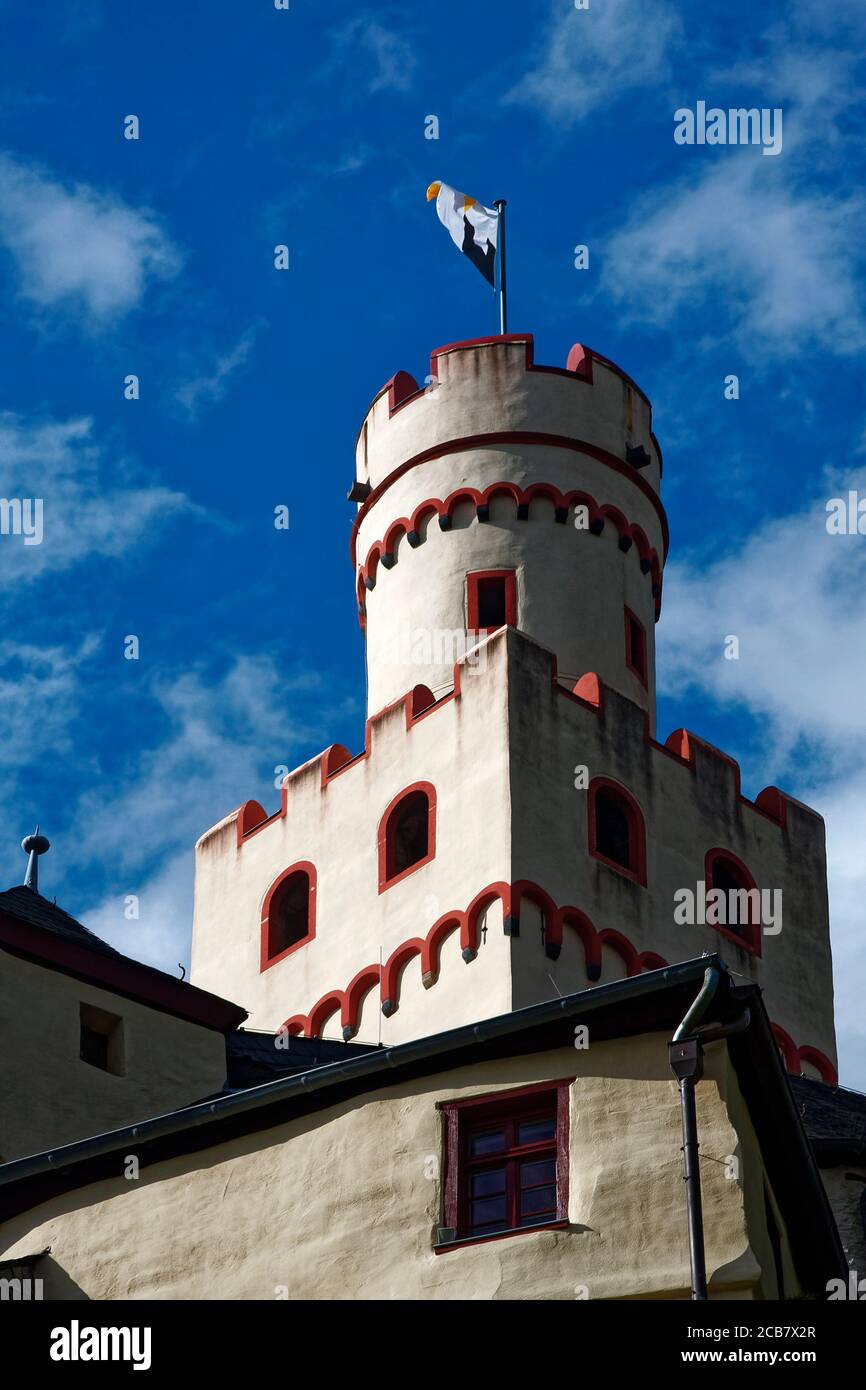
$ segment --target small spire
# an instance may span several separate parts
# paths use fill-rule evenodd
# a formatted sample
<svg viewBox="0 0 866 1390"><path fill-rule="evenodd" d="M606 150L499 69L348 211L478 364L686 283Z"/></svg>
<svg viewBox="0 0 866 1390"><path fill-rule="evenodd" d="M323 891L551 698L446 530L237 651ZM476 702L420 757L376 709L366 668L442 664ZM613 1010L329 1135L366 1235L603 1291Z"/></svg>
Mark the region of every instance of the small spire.
<svg viewBox="0 0 866 1390"><path fill-rule="evenodd" d="M37 824L34 834L25 837L22 843L22 848L29 856L24 882L25 886L38 893L38 857L46 852L51 847L48 838L39 834L39 825Z"/></svg>

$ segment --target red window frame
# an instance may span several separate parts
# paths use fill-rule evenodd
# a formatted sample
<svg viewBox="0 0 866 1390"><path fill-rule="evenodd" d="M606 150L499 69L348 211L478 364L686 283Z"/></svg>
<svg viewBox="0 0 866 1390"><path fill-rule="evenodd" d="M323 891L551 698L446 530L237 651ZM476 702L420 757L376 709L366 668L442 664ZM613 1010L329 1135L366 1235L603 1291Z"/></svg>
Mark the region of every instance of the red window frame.
<svg viewBox="0 0 866 1390"><path fill-rule="evenodd" d="M315 866L309 861L298 861L282 872L268 889L262 906L260 936L260 973L281 961L313 940L316 933L316 896L317 878ZM281 890L286 881L299 872L305 873L308 879L308 929L306 935L281 952L271 954L271 933L275 925Z"/></svg>
<svg viewBox="0 0 866 1390"><path fill-rule="evenodd" d="M714 889L713 872L715 864L721 861L725 862L732 877L741 879L740 887L749 890L758 888L757 883L747 866L732 851L716 846L705 853L704 870L705 890L707 894ZM750 899L750 918L742 935L732 931L725 925L709 921L705 924L744 949L759 956L762 954L762 937L760 909L756 910Z"/></svg>
<svg viewBox="0 0 866 1390"><path fill-rule="evenodd" d="M648 687L647 639L646 630L637 616L626 604L624 610L625 644L625 660L627 669L638 679L645 689ZM636 663L633 659L635 635L637 639L638 651Z"/></svg>
<svg viewBox="0 0 866 1390"><path fill-rule="evenodd" d="M588 790L588 847L590 855L623 876L642 886L646 886L646 836L644 816L634 796L621 784L609 778L598 777L591 780ZM620 800L629 822L629 835L630 861L628 866L624 866L601 852L597 844L597 795L600 790L612 793Z"/></svg>
<svg viewBox="0 0 866 1390"><path fill-rule="evenodd" d="M462 1245L480 1243L548 1229L560 1229L568 1225L569 1091L573 1077L494 1094L439 1104L445 1124L444 1144L445 1152L443 1204L444 1226L455 1231L455 1240L437 1245L437 1253ZM505 1169L506 1204L511 1224L505 1230L473 1233L470 1210L472 1175ZM555 1206L549 1219L519 1223L519 1194L539 1184L520 1185L520 1164L555 1160ZM497 1153L472 1156L469 1145L474 1134L503 1128L507 1146ZM517 1143L519 1125L538 1118L554 1119L553 1138L529 1143Z"/></svg>
<svg viewBox="0 0 866 1390"><path fill-rule="evenodd" d="M433 859L436 853L436 793L432 783L420 781L408 786L392 799L381 818L377 836L378 862L378 890L380 894L418 870ZM426 795L428 804L427 841L427 854L395 875L391 870L392 845L390 831L397 811L406 798L421 791Z"/></svg>
<svg viewBox="0 0 866 1390"><path fill-rule="evenodd" d="M482 627L479 622L480 603L479 586L482 581L503 580L505 587L505 626L517 627L516 571L507 569L471 572L467 574L467 630L474 632L492 632L498 630L498 625Z"/></svg>

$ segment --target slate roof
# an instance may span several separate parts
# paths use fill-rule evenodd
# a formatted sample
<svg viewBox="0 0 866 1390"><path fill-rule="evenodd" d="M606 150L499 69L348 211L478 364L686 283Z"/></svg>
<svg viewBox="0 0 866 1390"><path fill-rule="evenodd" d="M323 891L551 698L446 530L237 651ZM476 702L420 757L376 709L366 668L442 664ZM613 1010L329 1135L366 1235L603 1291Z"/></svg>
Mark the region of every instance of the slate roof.
<svg viewBox="0 0 866 1390"><path fill-rule="evenodd" d="M49 931L62 938L107 956L118 957L122 954L93 933L62 909L29 887L20 885L0 893L0 911L6 911L13 917Z"/></svg>
<svg viewBox="0 0 866 1390"><path fill-rule="evenodd" d="M239 1031L226 1034L227 1080L223 1093L231 1093L336 1062L348 1061L376 1049L366 1045L316 1038L292 1037L281 1039L281 1047L275 1046L275 1034Z"/></svg>
<svg viewBox="0 0 866 1390"><path fill-rule="evenodd" d="M804 1077L791 1077L791 1083L798 1109L819 1165L828 1167L841 1162L866 1163L866 1095L839 1087L833 1088L820 1081Z"/></svg>

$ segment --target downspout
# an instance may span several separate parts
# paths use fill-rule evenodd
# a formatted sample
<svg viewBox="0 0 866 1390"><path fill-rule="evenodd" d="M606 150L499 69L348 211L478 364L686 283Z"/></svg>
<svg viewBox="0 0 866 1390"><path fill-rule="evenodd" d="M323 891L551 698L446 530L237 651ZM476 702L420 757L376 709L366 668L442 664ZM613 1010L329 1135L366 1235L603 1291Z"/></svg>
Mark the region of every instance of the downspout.
<svg viewBox="0 0 866 1390"><path fill-rule="evenodd" d="M722 962L713 962L706 970L700 991L675 1032L669 1046L670 1065L679 1085L682 1119L683 1178L686 1190L692 1301L707 1301L707 1286L695 1090L703 1074L703 1042L715 1041L745 1029L751 1020L748 1009L729 1025L701 1030L700 1025L708 1010L726 970Z"/></svg>

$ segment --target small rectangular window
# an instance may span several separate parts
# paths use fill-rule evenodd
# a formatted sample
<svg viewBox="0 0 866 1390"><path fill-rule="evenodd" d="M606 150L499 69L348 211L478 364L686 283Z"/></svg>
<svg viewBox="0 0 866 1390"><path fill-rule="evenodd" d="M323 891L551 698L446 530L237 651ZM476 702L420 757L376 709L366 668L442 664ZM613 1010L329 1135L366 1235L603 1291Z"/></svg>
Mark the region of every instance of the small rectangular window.
<svg viewBox="0 0 866 1390"><path fill-rule="evenodd" d="M122 1018L94 1006L82 1003L80 1007L80 1059L89 1065L115 1075L123 1075L125 1068L123 1026Z"/></svg>
<svg viewBox="0 0 866 1390"><path fill-rule="evenodd" d="M454 1229L456 1241L481 1239L567 1221L568 1143L568 1081L472 1100L443 1104L446 1123L445 1227Z"/></svg>
<svg viewBox="0 0 866 1390"><path fill-rule="evenodd" d="M637 617L629 608L625 607L625 621L626 665L645 687L647 686L647 651L646 634L643 626Z"/></svg>
<svg viewBox="0 0 866 1390"><path fill-rule="evenodd" d="M468 630L484 632L494 631L506 625L513 626L517 625L515 571L488 571L468 574L467 579L467 590Z"/></svg>

